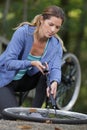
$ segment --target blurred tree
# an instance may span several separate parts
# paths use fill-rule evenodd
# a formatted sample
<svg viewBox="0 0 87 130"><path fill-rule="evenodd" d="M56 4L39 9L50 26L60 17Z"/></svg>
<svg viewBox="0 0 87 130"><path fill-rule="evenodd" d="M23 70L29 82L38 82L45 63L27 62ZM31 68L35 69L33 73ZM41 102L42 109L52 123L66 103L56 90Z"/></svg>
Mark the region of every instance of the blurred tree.
<svg viewBox="0 0 87 130"><path fill-rule="evenodd" d="M69 21L68 10L69 12L68 8L69 4L69 0L61 0L60 4L63 9L64 9L65 13L66 21L65 22L65 26L64 27L66 28L62 29L60 36L61 35L62 36L64 43L67 49L68 49L69 41Z"/></svg>
<svg viewBox="0 0 87 130"><path fill-rule="evenodd" d="M79 20L79 26L77 35L76 40L75 49L74 50L74 54L75 52L77 56L80 57L80 56L81 52L80 54L81 50L81 45L83 42L85 33L84 35L85 31L86 21L85 17L86 19L87 7L87 1L83 0L83 3L81 9L82 10Z"/></svg>
<svg viewBox="0 0 87 130"><path fill-rule="evenodd" d="M3 14L3 18L2 23L3 21L2 26L3 24L3 29L6 30L7 28L7 16L9 11L10 5L11 0L10 2L10 0L6 0L5 2L5 6ZM4 35L6 35L5 32Z"/></svg>
<svg viewBox="0 0 87 130"><path fill-rule="evenodd" d="M28 0L23 0L24 5L23 3L24 6L23 7L23 21L27 21L28 15Z"/></svg>

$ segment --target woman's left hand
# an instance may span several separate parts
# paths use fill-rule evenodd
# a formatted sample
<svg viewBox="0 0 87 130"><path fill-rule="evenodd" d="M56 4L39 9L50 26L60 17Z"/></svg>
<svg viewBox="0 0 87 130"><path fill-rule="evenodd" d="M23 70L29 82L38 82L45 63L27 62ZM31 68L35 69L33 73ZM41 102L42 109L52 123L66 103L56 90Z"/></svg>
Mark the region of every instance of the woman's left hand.
<svg viewBox="0 0 87 130"><path fill-rule="evenodd" d="M56 95L57 89L58 84L55 80L54 83L53 81L50 87L48 85L47 90L47 96L49 97L51 93L55 99Z"/></svg>

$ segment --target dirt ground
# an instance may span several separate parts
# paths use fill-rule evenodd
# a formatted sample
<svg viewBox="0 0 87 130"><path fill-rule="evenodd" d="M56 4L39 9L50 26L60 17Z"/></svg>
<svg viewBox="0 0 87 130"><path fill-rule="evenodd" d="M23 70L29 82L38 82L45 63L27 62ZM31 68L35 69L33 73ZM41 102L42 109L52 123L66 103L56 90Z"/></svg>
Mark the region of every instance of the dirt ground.
<svg viewBox="0 0 87 130"><path fill-rule="evenodd" d="M87 124L85 125L79 125L81 124L77 125L73 125L61 124L52 124L42 123L38 123L26 121L19 121L21 120L13 121L5 120L1 119L0 122L0 130L87 130Z"/></svg>

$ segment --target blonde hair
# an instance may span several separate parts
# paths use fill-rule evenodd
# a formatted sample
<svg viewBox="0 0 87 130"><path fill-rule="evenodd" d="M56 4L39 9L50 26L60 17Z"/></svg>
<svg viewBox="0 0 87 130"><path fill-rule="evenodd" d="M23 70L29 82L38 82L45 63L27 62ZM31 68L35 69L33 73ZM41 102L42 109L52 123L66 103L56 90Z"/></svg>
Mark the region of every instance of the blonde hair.
<svg viewBox="0 0 87 130"><path fill-rule="evenodd" d="M19 26L14 29L16 29L24 25L25 24L32 25L30 26L35 26L39 27L40 26L40 22L41 16L42 16L44 20L48 19L52 16L54 16L58 18L61 18L62 20L62 24L64 22L65 16L64 12L61 7L60 7L53 5L54 6L49 6L41 13L43 14L39 14L34 17L34 19L30 22L32 23L28 22L23 22L19 24Z"/></svg>
<svg viewBox="0 0 87 130"><path fill-rule="evenodd" d="M17 27L14 28L15 30L22 26L26 24L31 26L35 26L39 27L40 26L40 22L41 14L38 14L38 16L37 14L31 22L24 22L20 23Z"/></svg>
<svg viewBox="0 0 87 130"><path fill-rule="evenodd" d="M67 50L64 45L64 42L63 41L58 34L55 34L55 37L58 39L62 46L64 52L68 51Z"/></svg>
<svg viewBox="0 0 87 130"><path fill-rule="evenodd" d="M18 25L15 29L14 27L15 30L22 26L26 24L32 26L36 26L37 27L35 31L38 31L38 29L41 23L40 22L41 17L43 17L44 20L48 19L52 16L54 16L58 18L61 18L62 20L62 24L64 22L65 16L64 11L62 10L63 9L57 6L53 5L54 6L50 6L45 9L42 13L43 14L40 14L36 15L32 21L30 22L23 22L19 24L19 27ZM55 33L55 37L58 38L61 44L64 51L66 51L66 47L65 49L64 44L61 38L56 34Z"/></svg>

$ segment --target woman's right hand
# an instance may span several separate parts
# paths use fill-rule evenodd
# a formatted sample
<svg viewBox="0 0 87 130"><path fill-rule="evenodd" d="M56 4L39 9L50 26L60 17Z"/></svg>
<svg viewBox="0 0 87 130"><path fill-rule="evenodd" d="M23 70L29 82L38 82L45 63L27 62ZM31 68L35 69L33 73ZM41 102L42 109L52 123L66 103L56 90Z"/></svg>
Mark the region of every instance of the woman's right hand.
<svg viewBox="0 0 87 130"><path fill-rule="evenodd" d="M47 66L47 62L45 67L45 65L44 65L39 61L31 61L31 65L37 67L42 74L44 74L44 68L45 70Z"/></svg>

